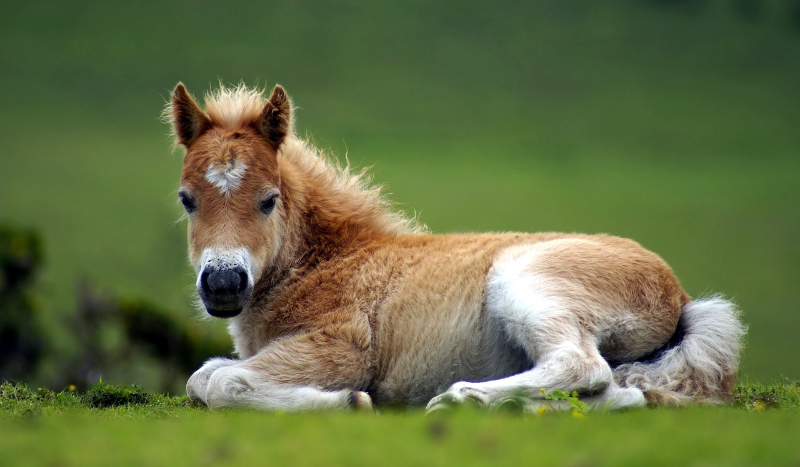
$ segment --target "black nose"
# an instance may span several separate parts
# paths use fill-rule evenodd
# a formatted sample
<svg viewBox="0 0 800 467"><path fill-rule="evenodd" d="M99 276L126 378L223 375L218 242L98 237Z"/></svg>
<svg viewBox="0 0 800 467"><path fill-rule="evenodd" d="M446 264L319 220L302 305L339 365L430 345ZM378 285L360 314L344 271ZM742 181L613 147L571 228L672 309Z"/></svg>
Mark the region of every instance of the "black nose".
<svg viewBox="0 0 800 467"><path fill-rule="evenodd" d="M215 296L220 298L235 297L240 295L247 289L248 283L248 279L246 271L241 267L237 267L231 268L206 268L203 272L201 278L201 286L204 293L210 296Z"/></svg>
<svg viewBox="0 0 800 467"><path fill-rule="evenodd" d="M241 313L252 292L245 269L239 266L217 268L210 266L205 268L201 274L199 294L209 314L216 317L229 318Z"/></svg>
<svg viewBox="0 0 800 467"><path fill-rule="evenodd" d="M228 318L235 316L242 312L251 295L252 291L246 270L242 267L237 265L226 265L222 267L209 265L201 272L199 288L199 295L205 306L208 313L215 317Z"/></svg>

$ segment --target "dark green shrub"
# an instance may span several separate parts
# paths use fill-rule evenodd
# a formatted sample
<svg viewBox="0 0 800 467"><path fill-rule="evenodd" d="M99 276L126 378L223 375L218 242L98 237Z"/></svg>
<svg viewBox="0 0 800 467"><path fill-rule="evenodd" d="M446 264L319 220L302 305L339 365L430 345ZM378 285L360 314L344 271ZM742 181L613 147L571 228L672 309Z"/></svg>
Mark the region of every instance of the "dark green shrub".
<svg viewBox="0 0 800 467"><path fill-rule="evenodd" d="M20 379L31 375L39 363L45 348L44 337L37 320L40 309L39 303L32 290L42 259L42 248L40 236L32 231L13 228L9 226L0 226L0 379Z"/></svg>

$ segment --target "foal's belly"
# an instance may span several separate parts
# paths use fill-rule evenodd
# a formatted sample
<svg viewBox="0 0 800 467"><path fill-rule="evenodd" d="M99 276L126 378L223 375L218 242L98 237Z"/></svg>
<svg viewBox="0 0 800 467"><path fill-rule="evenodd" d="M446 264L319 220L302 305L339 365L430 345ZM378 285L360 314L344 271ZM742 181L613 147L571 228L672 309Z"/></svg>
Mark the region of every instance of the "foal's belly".
<svg viewBox="0 0 800 467"><path fill-rule="evenodd" d="M479 382L497 379L516 374L531 368L532 364L522 349L512 346L499 325L495 323L485 326L480 332L464 333L466 326L459 326L459 322L440 322L419 330L418 339L423 340L438 341L438 345L414 347L396 356L389 371L369 392L376 404L387 405L424 405L432 398L444 391L455 382L464 381Z"/></svg>

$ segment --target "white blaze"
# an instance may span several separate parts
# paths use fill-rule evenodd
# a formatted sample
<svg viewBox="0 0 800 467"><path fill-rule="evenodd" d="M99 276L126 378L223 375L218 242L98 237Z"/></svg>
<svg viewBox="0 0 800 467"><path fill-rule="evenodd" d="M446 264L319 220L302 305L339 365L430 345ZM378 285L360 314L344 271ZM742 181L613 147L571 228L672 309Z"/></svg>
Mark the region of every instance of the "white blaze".
<svg viewBox="0 0 800 467"><path fill-rule="evenodd" d="M205 175L206 180L221 191L223 195L237 189L247 170L247 164L235 158L233 161L220 167L215 164L210 164Z"/></svg>

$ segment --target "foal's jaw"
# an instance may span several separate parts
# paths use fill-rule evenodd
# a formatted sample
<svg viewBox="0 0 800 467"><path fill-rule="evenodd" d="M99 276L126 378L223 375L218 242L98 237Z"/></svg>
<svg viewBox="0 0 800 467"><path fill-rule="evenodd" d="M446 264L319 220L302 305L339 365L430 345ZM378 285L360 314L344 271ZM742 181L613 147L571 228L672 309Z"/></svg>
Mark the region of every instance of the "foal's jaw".
<svg viewBox="0 0 800 467"><path fill-rule="evenodd" d="M229 249L220 249L206 248L203 252L196 268L197 272L197 280L196 285L198 293L208 313L214 317L229 318L239 315L250 299L257 278L255 272L260 270L249 251L245 248Z"/></svg>

